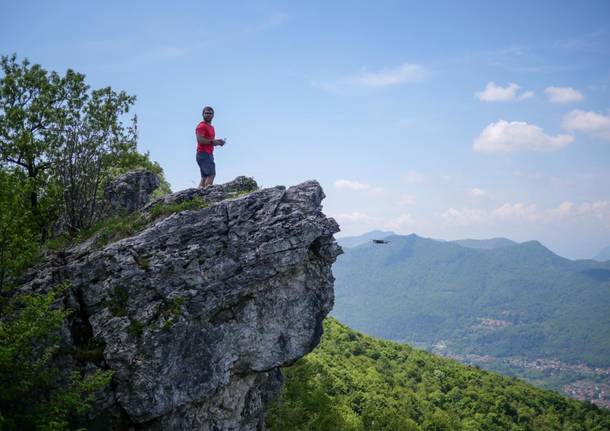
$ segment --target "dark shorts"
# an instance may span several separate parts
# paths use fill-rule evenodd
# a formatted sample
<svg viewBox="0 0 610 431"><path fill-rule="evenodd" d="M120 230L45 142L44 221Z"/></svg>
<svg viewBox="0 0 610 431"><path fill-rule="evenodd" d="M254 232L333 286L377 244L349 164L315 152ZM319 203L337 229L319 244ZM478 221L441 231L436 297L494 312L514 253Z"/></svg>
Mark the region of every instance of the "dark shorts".
<svg viewBox="0 0 610 431"><path fill-rule="evenodd" d="M203 152L199 153L199 151L196 156L196 161L199 166L202 179L203 178L209 176L216 175L214 159L213 155Z"/></svg>

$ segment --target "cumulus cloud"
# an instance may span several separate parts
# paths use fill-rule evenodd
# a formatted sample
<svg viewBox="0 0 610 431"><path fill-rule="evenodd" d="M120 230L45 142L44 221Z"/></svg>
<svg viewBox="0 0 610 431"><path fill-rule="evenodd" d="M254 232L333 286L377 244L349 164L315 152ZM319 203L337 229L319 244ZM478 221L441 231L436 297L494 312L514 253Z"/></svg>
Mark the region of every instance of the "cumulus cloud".
<svg viewBox="0 0 610 431"><path fill-rule="evenodd" d="M413 196L409 195L402 195L398 198L397 203L400 205L412 205L415 203L415 199Z"/></svg>
<svg viewBox="0 0 610 431"><path fill-rule="evenodd" d="M578 205L570 201L563 201L558 207L547 210L543 216L549 221L570 221L580 223L590 223L595 221L605 223L610 223L610 201L604 200L586 201L582 202Z"/></svg>
<svg viewBox="0 0 610 431"><path fill-rule="evenodd" d="M512 204L506 203L495 209L491 213L491 217L499 219L524 220L534 221L540 219L540 217L536 209L535 205L528 205L519 201L518 203Z"/></svg>
<svg viewBox="0 0 610 431"><path fill-rule="evenodd" d="M376 72L367 73L354 77L349 80L354 85L377 88L401 84L403 83L421 81L425 75L425 70L422 65L405 63L397 67L386 69Z"/></svg>
<svg viewBox="0 0 610 431"><path fill-rule="evenodd" d="M467 225L501 223L506 222L511 223L515 222L524 223L574 223L581 225L595 222L610 223L610 201L604 200L576 203L569 201L565 201L553 208L539 208L534 204L528 204L523 202L511 203L505 203L493 209L489 210L478 208L464 208L460 209L450 208L441 215L441 219L448 225L454 225L463 226Z"/></svg>
<svg viewBox="0 0 610 431"><path fill-rule="evenodd" d="M518 94L518 92L521 87L515 83L511 83L506 87L504 87L497 85L493 82L488 82L484 90L479 92L475 93L475 97L482 101L489 102L499 102L517 100L522 100L532 98L534 95L533 91L526 91Z"/></svg>
<svg viewBox="0 0 610 431"><path fill-rule="evenodd" d="M403 181L410 183L422 183L424 180L424 176L416 171L414 170L410 170L402 177Z"/></svg>
<svg viewBox="0 0 610 431"><path fill-rule="evenodd" d="M610 217L610 201L602 200L591 202L584 202L580 204L576 210L577 214L582 215L592 215L598 218Z"/></svg>
<svg viewBox="0 0 610 431"><path fill-rule="evenodd" d="M481 209L464 208L462 209L449 208L440 216L447 224L464 226L468 225L477 224L483 223L487 221L487 215L485 210Z"/></svg>
<svg viewBox="0 0 610 431"><path fill-rule="evenodd" d="M378 193L382 192L383 188L379 187L375 187L369 184L363 183L356 181L347 180L343 179L340 179L334 182L334 187L338 189L350 190L355 191L368 191Z"/></svg>
<svg viewBox="0 0 610 431"><path fill-rule="evenodd" d="M344 222L367 222L373 220L368 214L359 212L354 212L350 213L342 213L335 216L334 217L339 223Z"/></svg>
<svg viewBox="0 0 610 431"><path fill-rule="evenodd" d="M560 149L566 146L572 142L574 138L569 135L561 135L553 136L545 134L542 128L538 126L519 121L511 122L501 120L497 122L489 124L481 133L479 137L473 142L473 149L476 151L492 153L507 153L522 150L545 151L551 151Z"/></svg>
<svg viewBox="0 0 610 431"><path fill-rule="evenodd" d="M562 126L565 130L582 132L593 136L607 140L610 140L610 115L606 116L595 112L579 110L574 110L566 114L562 122Z"/></svg>
<svg viewBox="0 0 610 431"><path fill-rule="evenodd" d="M554 103L564 104L583 100L584 96L578 91L570 87L556 87L550 86L545 89L545 93L550 101Z"/></svg>
<svg viewBox="0 0 610 431"><path fill-rule="evenodd" d="M485 198L489 197L488 193L484 190L480 188L475 187L468 190L469 197L470 196L476 198Z"/></svg>
<svg viewBox="0 0 610 431"><path fill-rule="evenodd" d="M399 231L405 227L410 227L416 224L416 222L412 215L408 213L403 213L395 218L387 221L383 224L383 228L388 229Z"/></svg>
<svg viewBox="0 0 610 431"><path fill-rule="evenodd" d="M558 218L563 218L571 215L575 204L569 201L564 201L556 208L549 210L549 213L553 216L560 217Z"/></svg>

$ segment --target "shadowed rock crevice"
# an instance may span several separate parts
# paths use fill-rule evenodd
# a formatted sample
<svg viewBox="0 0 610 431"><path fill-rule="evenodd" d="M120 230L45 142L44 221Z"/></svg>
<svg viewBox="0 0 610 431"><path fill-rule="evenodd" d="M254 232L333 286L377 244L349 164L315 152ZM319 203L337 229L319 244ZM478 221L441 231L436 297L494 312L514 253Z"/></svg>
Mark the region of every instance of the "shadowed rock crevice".
<svg viewBox="0 0 610 431"><path fill-rule="evenodd" d="M165 214L160 218L152 218L132 235L101 247L81 244L63 252L59 267L51 259L38 267L23 289L43 291L63 282L70 282L65 306L74 310L66 327L70 343L82 344L98 340L102 355L96 360L80 360L81 367L108 367L114 371L112 387L101 393L91 416L92 423L104 423L107 429L129 426L144 430L263 430L264 409L278 393L281 385L280 367L291 364L317 346L322 332L322 321L332 307L334 298L331 265L341 252L333 237L338 230L337 223L321 213L322 189L316 181L309 181L290 188L280 187L258 190L253 180L240 177L232 182L202 189L191 189L168 195L136 210L144 219L162 204L175 209L188 200L199 199L206 203L194 209Z"/></svg>

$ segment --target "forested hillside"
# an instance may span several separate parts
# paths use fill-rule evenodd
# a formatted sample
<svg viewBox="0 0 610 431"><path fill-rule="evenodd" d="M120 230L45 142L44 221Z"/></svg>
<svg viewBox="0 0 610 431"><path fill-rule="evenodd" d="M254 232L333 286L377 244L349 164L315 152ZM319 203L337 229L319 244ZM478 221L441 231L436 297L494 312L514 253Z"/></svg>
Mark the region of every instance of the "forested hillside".
<svg viewBox="0 0 610 431"><path fill-rule="evenodd" d="M531 359L552 357L569 363L584 362L595 367L610 367L610 262L572 261L556 255L535 240L493 249L476 249L411 235L387 237L388 244L366 244L345 251L333 268L336 279L336 303L332 315L354 328L374 336L415 344L429 349L439 345L462 354L491 355L500 357L517 356Z"/></svg>
<svg viewBox="0 0 610 431"><path fill-rule="evenodd" d="M452 430L459 431L480 430L501 431L610 430L610 413L591 404L568 399L553 392L535 388L518 380L487 372L396 343L378 340L358 333L330 318L326 320L321 344L311 353L284 371L285 383L282 394L268 414L267 422L271 431L317 430L340 431L344 430L431 431Z"/></svg>

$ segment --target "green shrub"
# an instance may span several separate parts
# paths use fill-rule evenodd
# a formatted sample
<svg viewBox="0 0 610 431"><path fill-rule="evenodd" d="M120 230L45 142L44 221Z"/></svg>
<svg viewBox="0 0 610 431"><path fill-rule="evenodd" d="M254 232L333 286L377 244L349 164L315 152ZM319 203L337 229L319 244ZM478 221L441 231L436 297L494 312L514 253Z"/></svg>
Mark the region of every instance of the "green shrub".
<svg viewBox="0 0 610 431"><path fill-rule="evenodd" d="M21 294L4 303L0 308L2 319L0 323L0 429L9 431L16 430L68 430L75 421L87 411L95 391L108 384L111 378L111 371L99 371L85 376L76 371L68 374L62 372L53 362L60 352L60 337L59 332L68 311L52 306L57 300L59 292L54 291L47 294Z"/></svg>

